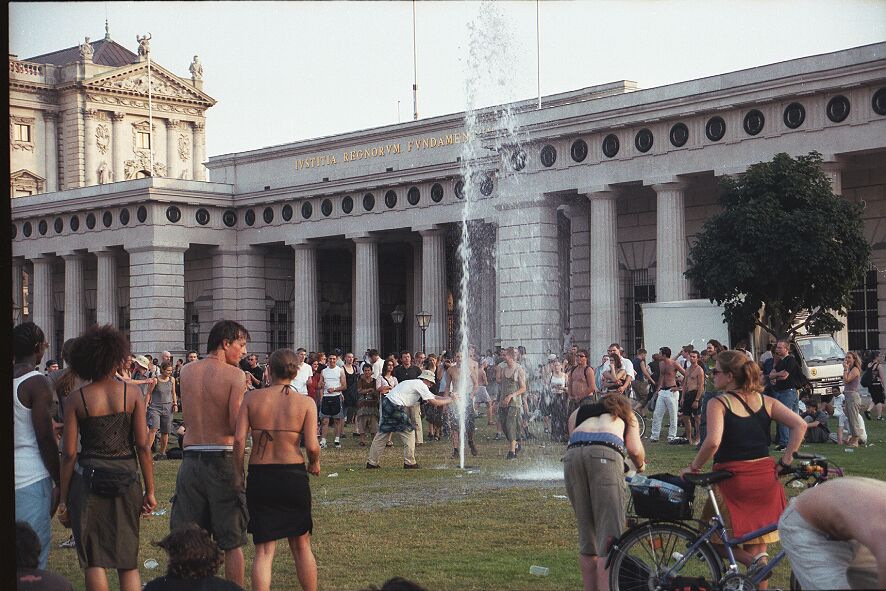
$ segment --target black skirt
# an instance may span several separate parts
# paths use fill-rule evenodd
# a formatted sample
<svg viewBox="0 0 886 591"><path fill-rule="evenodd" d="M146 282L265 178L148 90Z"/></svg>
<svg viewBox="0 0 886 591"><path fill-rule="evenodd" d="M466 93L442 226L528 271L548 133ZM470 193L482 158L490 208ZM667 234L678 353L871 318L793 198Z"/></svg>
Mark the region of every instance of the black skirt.
<svg viewBox="0 0 886 591"><path fill-rule="evenodd" d="M248 532L252 534L254 544L264 543L284 538L296 537L312 532L311 495L305 464L258 464L249 466L246 494L249 517Z"/></svg>

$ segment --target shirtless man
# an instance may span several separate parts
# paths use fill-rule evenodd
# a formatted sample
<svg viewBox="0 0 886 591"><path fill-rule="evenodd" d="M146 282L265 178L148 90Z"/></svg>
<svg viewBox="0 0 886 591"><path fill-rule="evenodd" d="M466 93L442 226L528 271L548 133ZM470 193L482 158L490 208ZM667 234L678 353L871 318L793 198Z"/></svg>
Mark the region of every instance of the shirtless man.
<svg viewBox="0 0 886 591"><path fill-rule="evenodd" d="M183 365L181 373L182 390L187 392L188 403L183 410L183 419L187 428L184 438L183 460L178 473L170 521L171 530L179 529L190 523L195 523L210 532L225 555L225 577L242 587L244 578L244 558L242 547L247 541L246 530L248 519L244 494L233 486L235 479L232 460L234 435L238 413L247 387L245 372L239 368L239 361L247 353L246 344L249 334L245 327L234 321L223 320L216 323L209 333L206 358Z"/></svg>
<svg viewBox="0 0 886 591"><path fill-rule="evenodd" d="M575 360L576 364L569 374L567 382L567 389L569 404L567 411L570 416L580 405L595 402L596 382L594 369L588 366L588 362L589 352L585 349L581 349L575 355Z"/></svg>
<svg viewBox="0 0 886 591"><path fill-rule="evenodd" d="M465 429L470 450L473 457L478 455L473 439L474 427L473 394L477 388L478 382L477 373L471 364L473 360L469 360L469 374L466 382L463 386L460 382L463 368L462 354L458 352L455 357L455 362L447 370L448 378L444 389L443 396L449 396L460 404L460 399L465 395L465 416L466 420ZM453 450L450 458L454 459L459 456L460 436L460 408L450 408L448 415L449 425Z"/></svg>
<svg viewBox="0 0 886 591"><path fill-rule="evenodd" d="M277 540L286 537L291 550L301 588L306 591L317 590L317 566L311 547L311 495L306 473L316 476L320 473L320 448L317 436L317 416L315 403L307 397L294 394L291 384L300 364L298 354L290 349L280 349L271 354L269 366L272 381L269 387L250 391L239 410L234 443L234 487L246 494L255 546L255 557L252 573L253 589L270 589L272 566ZM250 430L255 446L249 460L249 489L245 488L244 460L246 440ZM304 442L307 463L300 449L300 440ZM281 510L279 502L281 496L289 500ZM330 360L330 368L335 367Z"/></svg>
<svg viewBox="0 0 886 591"><path fill-rule="evenodd" d="M800 494L785 510L780 518L778 530L781 538L781 544L790 560L793 571L803 589L886 589L886 522L882 519L870 519L872 515L882 516L886 510L886 482L867 478L847 477L829 480ZM856 499L860 502L835 502L835 499Z"/></svg>
<svg viewBox="0 0 886 591"><path fill-rule="evenodd" d="M669 416L669 429L667 438L669 442L676 438L677 430L677 424L679 389L677 382L677 373L685 375L686 371L675 361L671 357L671 349L663 346L660 350L658 389L658 399L656 403L650 440L652 442L658 442L663 418L665 411Z"/></svg>
<svg viewBox="0 0 886 591"><path fill-rule="evenodd" d="M696 445L698 441L700 415L699 411L700 397L699 393L703 392L705 372L699 363L699 352L694 350L689 352L689 364L683 381L679 405L682 413L682 421L686 435L692 445Z"/></svg>

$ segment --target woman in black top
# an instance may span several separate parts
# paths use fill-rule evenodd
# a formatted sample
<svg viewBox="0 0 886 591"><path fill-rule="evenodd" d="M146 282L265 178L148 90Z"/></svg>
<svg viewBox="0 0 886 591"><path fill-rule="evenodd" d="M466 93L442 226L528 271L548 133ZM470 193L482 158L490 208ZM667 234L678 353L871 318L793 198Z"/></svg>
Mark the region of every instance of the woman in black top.
<svg viewBox="0 0 886 591"><path fill-rule="evenodd" d="M140 514L150 514L156 506L145 405L138 389L113 377L130 354L128 340L112 326L92 326L75 342L71 352L71 367L79 377L92 383L70 393L65 408L59 515L63 525L72 527L80 565L85 568L86 590L109 588L105 568L117 568L121 591L140 591L138 557ZM144 484L144 492L139 481L139 463ZM81 452L77 453L78 436L81 441Z"/></svg>

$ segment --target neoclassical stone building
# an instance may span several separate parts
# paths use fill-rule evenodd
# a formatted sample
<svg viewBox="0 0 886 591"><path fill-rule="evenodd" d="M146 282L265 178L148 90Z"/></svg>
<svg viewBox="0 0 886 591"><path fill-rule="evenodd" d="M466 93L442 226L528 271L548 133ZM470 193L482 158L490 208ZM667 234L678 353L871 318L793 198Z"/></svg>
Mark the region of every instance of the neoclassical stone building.
<svg viewBox="0 0 886 591"><path fill-rule="evenodd" d="M127 330L136 350L154 352L203 346L211 323L224 316L240 319L252 333L251 349L260 353L293 343L313 349L420 348L422 335L413 318L422 309L432 315L424 338L429 352L451 347L462 271L456 252L465 218L472 236L469 313L471 340L486 348L498 343L524 345L534 354L559 349L564 327L595 353L617 339L631 351L641 344L640 302L681 300L697 296L683 277L688 246L706 218L717 209L717 177L735 174L782 151L796 156L815 150L823 154L837 194L865 205L865 229L877 268L886 266L886 44L877 44L648 89L626 81L545 97L539 110L533 101L505 106L517 123L516 136L499 132L502 107L480 113L480 125L467 127L462 113L208 158L209 181L166 174L96 186L58 185L60 189L13 200L13 287L17 310L50 329L55 347L91 322L112 322ZM879 333L886 324L886 287L874 268L860 286L845 338L854 349L879 347ZM406 315L401 326L392 322L395 309ZM201 94L201 109L213 102ZM200 90L179 79L182 89Z"/></svg>

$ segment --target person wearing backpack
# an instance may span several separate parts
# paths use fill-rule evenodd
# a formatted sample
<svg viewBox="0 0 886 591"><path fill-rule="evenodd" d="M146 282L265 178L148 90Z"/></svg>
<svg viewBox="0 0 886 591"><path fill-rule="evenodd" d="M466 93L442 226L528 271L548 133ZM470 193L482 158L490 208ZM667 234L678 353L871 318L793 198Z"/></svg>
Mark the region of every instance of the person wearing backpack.
<svg viewBox="0 0 886 591"><path fill-rule="evenodd" d="M868 420L872 420L871 411L876 411L876 420L883 420L883 408L886 401L886 396L884 396L884 382L885 382L881 360L881 353L878 351L874 351L865 371L861 379L861 385L868 389L871 399L867 409L863 412Z"/></svg>

